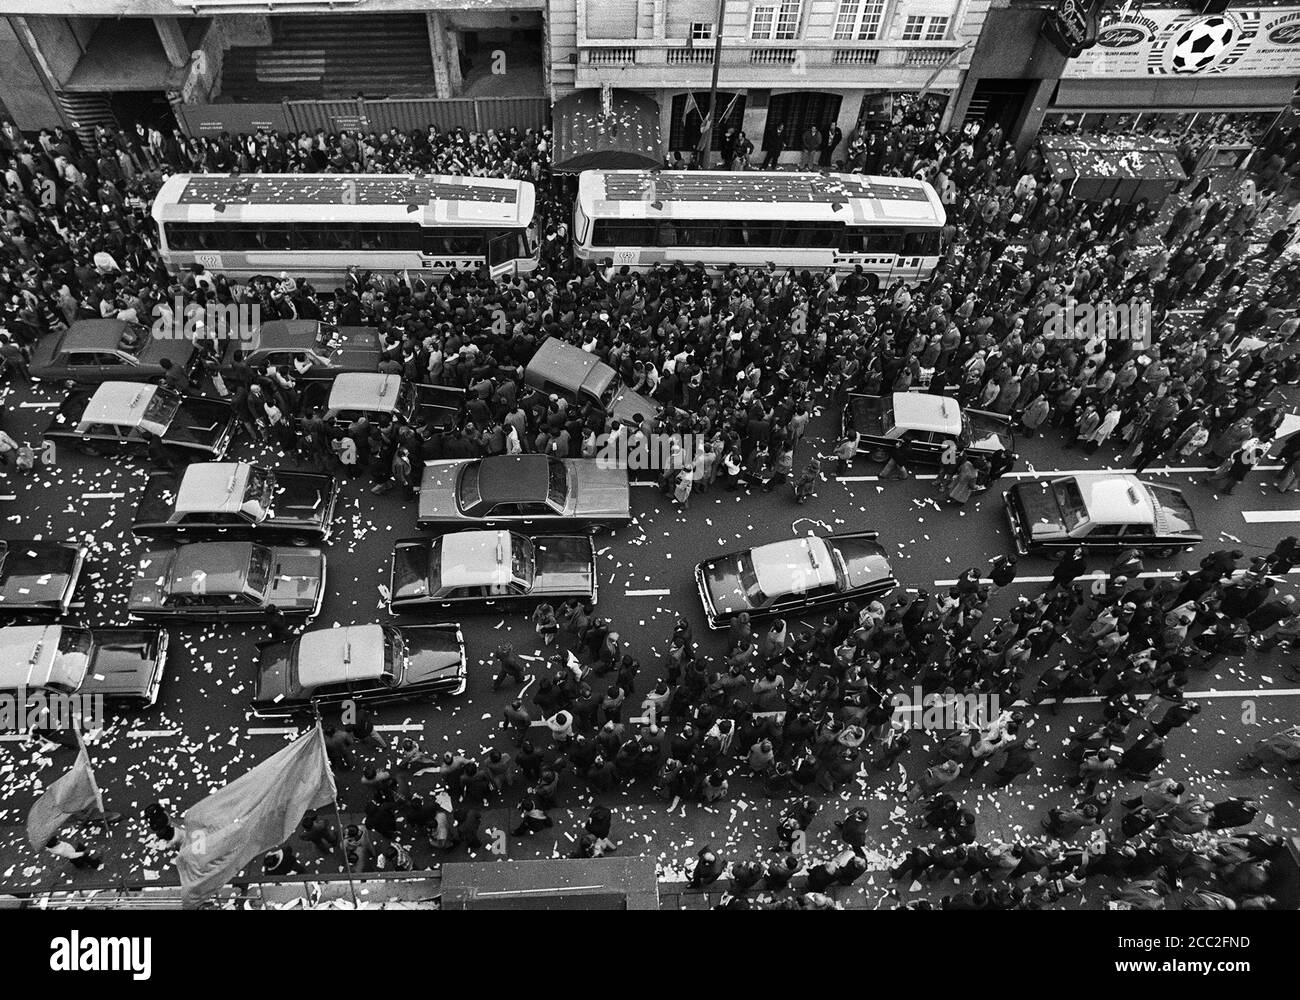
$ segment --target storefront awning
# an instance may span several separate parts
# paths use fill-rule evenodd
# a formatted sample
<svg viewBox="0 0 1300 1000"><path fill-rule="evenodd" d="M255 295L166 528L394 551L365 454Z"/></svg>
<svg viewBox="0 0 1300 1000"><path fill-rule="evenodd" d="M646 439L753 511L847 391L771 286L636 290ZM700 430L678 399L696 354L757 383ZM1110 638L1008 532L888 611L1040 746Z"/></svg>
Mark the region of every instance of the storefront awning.
<svg viewBox="0 0 1300 1000"><path fill-rule="evenodd" d="M1053 103L1054 109L1107 110L1133 109L1147 111L1174 110L1188 113L1201 110L1252 109L1282 108L1288 105L1295 87L1295 77L1231 77L1176 79L1061 79Z"/></svg>
<svg viewBox="0 0 1300 1000"><path fill-rule="evenodd" d="M663 166L659 122L660 112L658 103L649 96L630 91L613 90L609 115L604 114L601 93L597 90L582 90L557 101L553 108L554 144L553 170L571 173L589 169L651 169Z"/></svg>

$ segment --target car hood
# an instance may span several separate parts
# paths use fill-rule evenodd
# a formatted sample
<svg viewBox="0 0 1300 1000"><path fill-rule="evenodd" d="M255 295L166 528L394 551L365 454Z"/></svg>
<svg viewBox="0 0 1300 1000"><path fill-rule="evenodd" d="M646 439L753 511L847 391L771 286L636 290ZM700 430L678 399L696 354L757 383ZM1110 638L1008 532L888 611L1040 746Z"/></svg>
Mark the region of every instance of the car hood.
<svg viewBox="0 0 1300 1000"><path fill-rule="evenodd" d="M636 425L636 415L649 419L656 417L662 410L660 404L628 388L620 388L614 396L609 408L612 417L625 424Z"/></svg>
<svg viewBox="0 0 1300 1000"><path fill-rule="evenodd" d="M730 554L700 563L700 567L704 588L715 616L723 616L754 610L753 605L748 601L741 580L741 555Z"/></svg>
<svg viewBox="0 0 1300 1000"><path fill-rule="evenodd" d="M145 697L150 696L160 657L165 651L165 633L160 629L115 629L94 631L95 641L87 673L78 693L100 694L106 697Z"/></svg>
<svg viewBox="0 0 1300 1000"><path fill-rule="evenodd" d="M1008 496L1022 526L1031 537L1052 537L1066 534L1059 506L1051 491L1051 483L1045 482L1018 483L1010 488Z"/></svg>
<svg viewBox="0 0 1300 1000"><path fill-rule="evenodd" d="M326 345L320 345L318 349L327 354L332 367L367 372L377 371L381 353L377 330L367 327L337 327L334 335Z"/></svg>
<svg viewBox="0 0 1300 1000"><path fill-rule="evenodd" d="M571 593L595 593L595 569L592 542L588 535L574 536L546 536L535 539L535 586L551 591L560 590Z"/></svg>
<svg viewBox="0 0 1300 1000"><path fill-rule="evenodd" d="M272 504L272 516L277 521L291 521L297 523L324 524L332 511L337 485L331 476L306 473L276 471L276 489Z"/></svg>
<svg viewBox="0 0 1300 1000"><path fill-rule="evenodd" d="M627 470L620 468L603 468L596 462L584 462L580 466L571 461L570 465L576 484L576 515L630 518L630 488Z"/></svg>
<svg viewBox="0 0 1300 1000"><path fill-rule="evenodd" d="M969 447L983 451L1011 451L1014 446L1014 436L1011 430L1011 419L1004 415L982 411L968 411L966 412L970 434Z"/></svg>
<svg viewBox="0 0 1300 1000"><path fill-rule="evenodd" d="M405 677L406 683L413 684L443 680L459 682L465 672L464 649L456 628L405 628L402 633L406 643L407 655Z"/></svg>
<svg viewBox="0 0 1300 1000"><path fill-rule="evenodd" d="M469 463L463 460L426 462L422 473L417 519L422 520L434 519L447 520L463 518L456 504L456 486L461 469Z"/></svg>
<svg viewBox="0 0 1300 1000"><path fill-rule="evenodd" d="M233 416L230 404L222 401L186 397L164 435L164 441L170 444L181 444L219 451L225 450L218 446L224 437L228 437L233 425Z"/></svg>
<svg viewBox="0 0 1300 1000"><path fill-rule="evenodd" d="M286 610L293 609L298 610L314 607L324 585L325 559L323 551L318 548L293 548L285 547L273 549L272 576L268 596L269 603Z"/></svg>
<svg viewBox="0 0 1300 1000"><path fill-rule="evenodd" d="M10 541L0 568L0 608L17 607L58 608L68 601L75 586L85 552L75 543Z"/></svg>

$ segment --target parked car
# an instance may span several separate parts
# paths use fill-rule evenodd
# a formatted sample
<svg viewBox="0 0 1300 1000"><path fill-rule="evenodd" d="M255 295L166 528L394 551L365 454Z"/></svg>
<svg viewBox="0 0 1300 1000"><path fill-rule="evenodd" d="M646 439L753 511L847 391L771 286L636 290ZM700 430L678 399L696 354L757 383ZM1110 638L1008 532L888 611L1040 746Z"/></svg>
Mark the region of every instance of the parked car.
<svg viewBox="0 0 1300 1000"><path fill-rule="evenodd" d="M625 524L630 521L630 488L626 469L607 468L596 459L558 459L542 455L530 454L466 460L426 461L421 484L417 522L422 527L522 525L536 529L553 528L586 529Z"/></svg>
<svg viewBox="0 0 1300 1000"><path fill-rule="evenodd" d="M76 320L62 335L42 337L32 349L31 373L36 380L94 384L110 381L147 382L163 377L165 370L160 361L167 359L188 372L194 369L195 345L192 340L181 337L158 337L142 325L115 319Z"/></svg>
<svg viewBox="0 0 1300 1000"><path fill-rule="evenodd" d="M526 602L553 602L579 596L594 603L597 593L594 543L589 535L562 535L531 537L507 530L470 530L433 537L401 539L394 549L390 581L389 610L397 614L437 607L464 607L468 610L494 608Z"/></svg>
<svg viewBox="0 0 1300 1000"><path fill-rule="evenodd" d="M1168 555L1181 548L1189 548L1202 541L1194 515L1180 489L1140 481L1136 476L1124 474L1088 474L1055 479L1018 482L1004 493L1005 510L1016 550L1023 554L1075 548L1151 550L1154 555Z"/></svg>
<svg viewBox="0 0 1300 1000"><path fill-rule="evenodd" d="M150 434L161 437L163 444L172 454L198 460L222 459L236 431L237 424L229 402L179 394L164 387L137 383L109 381L92 390L71 390L44 433L44 438L56 442L69 442L78 449L90 454L139 452L147 449Z"/></svg>
<svg viewBox="0 0 1300 1000"><path fill-rule="evenodd" d="M62 615L68 611L88 552L86 545L70 542L15 540L0 540L0 615L27 614Z"/></svg>
<svg viewBox="0 0 1300 1000"><path fill-rule="evenodd" d="M341 373L376 373L382 356L378 332L375 328L339 326L314 320L273 320L260 324L245 341L231 339L221 370L223 375L230 376L235 361L242 360L255 369L269 362L297 381L332 381ZM306 365L300 370L294 363L300 356Z"/></svg>
<svg viewBox="0 0 1300 1000"><path fill-rule="evenodd" d="M420 385L404 382L399 376L379 373L367 374L350 372L340 374L330 383L317 383L309 386L302 394L301 404L304 409L318 405L325 406L326 418L341 426L346 426L364 415L373 422L399 417L412 424L427 422L436 429L449 429L458 425L465 401L465 391L457 387Z"/></svg>
<svg viewBox="0 0 1300 1000"><path fill-rule="evenodd" d="M128 600L128 610L133 619L159 618L226 621L262 619L271 607L278 608L287 618L311 621L318 613L325 593L326 557L319 547L267 546L253 542L224 541L184 543L148 550L140 557Z"/></svg>
<svg viewBox="0 0 1300 1000"><path fill-rule="evenodd" d="M348 701L374 706L446 694L462 694L467 684L465 645L459 624L397 626L373 624L310 630L290 640L261 643L253 706L254 715L265 718L312 712L314 703L325 710Z"/></svg>
<svg viewBox="0 0 1300 1000"><path fill-rule="evenodd" d="M908 444L915 462L927 464L945 464L945 453L951 456L947 464L956 464L971 456L982 456L992 460L1014 455L1015 442L1010 417L986 411L965 409L953 398L925 393L899 392L883 397L850 392L841 420L841 432L856 431L860 434L858 453L867 455L874 461L886 462L904 441Z"/></svg>
<svg viewBox="0 0 1300 1000"><path fill-rule="evenodd" d="M877 532L865 531L796 538L766 544L697 563L695 577L709 627L716 629L725 627L742 611L753 617L801 613L807 609L830 605L837 606L845 601L870 601L889 593L897 584L883 548L877 542Z"/></svg>
<svg viewBox="0 0 1300 1000"><path fill-rule="evenodd" d="M25 625L0 628L0 693L13 696L23 689L28 695L38 692L69 696L102 696L105 701L129 702L148 707L156 703L166 663L169 636L163 629L110 627L90 629L58 625Z"/></svg>
<svg viewBox="0 0 1300 1000"><path fill-rule="evenodd" d="M136 512L132 531L138 537L255 537L260 540L283 539L299 544L329 540L338 488L333 476L271 469L244 462L190 464L181 474L159 471L150 475Z"/></svg>
<svg viewBox="0 0 1300 1000"><path fill-rule="evenodd" d="M543 342L525 368L524 379L526 384L548 394L558 394L578 403L593 402L602 407L614 418L626 424L635 424L637 415L651 420L663 410L660 404L623 386L615 370L586 351L551 336Z"/></svg>

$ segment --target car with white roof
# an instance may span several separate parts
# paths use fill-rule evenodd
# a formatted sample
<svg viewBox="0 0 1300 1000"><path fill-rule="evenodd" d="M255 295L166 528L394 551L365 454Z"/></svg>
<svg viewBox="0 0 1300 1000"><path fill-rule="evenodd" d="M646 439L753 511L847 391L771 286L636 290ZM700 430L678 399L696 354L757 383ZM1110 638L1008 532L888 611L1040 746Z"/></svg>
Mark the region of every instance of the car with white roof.
<svg viewBox="0 0 1300 1000"><path fill-rule="evenodd" d="M374 423L398 418L412 424L426 422L436 429L448 429L457 426L464 408L465 391L457 387L416 384L406 382L396 374L347 372L338 375L332 382L311 384L303 393L301 404L304 410L317 405L325 407L325 418L340 426L345 426L364 416Z"/></svg>
<svg viewBox="0 0 1300 1000"><path fill-rule="evenodd" d="M151 436L157 436L172 454L193 460L222 458L235 435L237 424L229 402L179 394L163 386L110 380L91 390L71 390L42 436L49 441L70 443L79 450L92 454L141 452L146 450Z"/></svg>
<svg viewBox="0 0 1300 1000"><path fill-rule="evenodd" d="M1014 456L1015 441L1009 416L985 411L965 409L954 398L921 392L896 392L886 397L851 392L841 418L841 431L856 431L860 434L858 452L878 461L887 461L905 441L915 463L956 465L967 457L982 456L991 459L1000 455Z"/></svg>
<svg viewBox="0 0 1300 1000"><path fill-rule="evenodd" d="M401 626L371 624L310 630L290 640L261 643L253 703L253 714L263 719L313 713L315 705L327 709L348 701L374 706L463 693L467 682L465 644L460 626L456 624Z"/></svg>
<svg viewBox="0 0 1300 1000"><path fill-rule="evenodd" d="M8 695L44 693L68 696L101 696L107 701L128 702L145 707L152 706L157 700L167 659L168 634L159 628L106 627L92 629L53 624L0 627L0 692Z"/></svg>
<svg viewBox="0 0 1300 1000"><path fill-rule="evenodd" d="M1016 549L1022 554L1047 552L1078 547L1100 550L1134 548L1165 556L1203 541L1193 512L1180 489L1142 481L1132 474L1106 474L1071 475L1055 479L1018 482L1004 493L1005 510Z"/></svg>

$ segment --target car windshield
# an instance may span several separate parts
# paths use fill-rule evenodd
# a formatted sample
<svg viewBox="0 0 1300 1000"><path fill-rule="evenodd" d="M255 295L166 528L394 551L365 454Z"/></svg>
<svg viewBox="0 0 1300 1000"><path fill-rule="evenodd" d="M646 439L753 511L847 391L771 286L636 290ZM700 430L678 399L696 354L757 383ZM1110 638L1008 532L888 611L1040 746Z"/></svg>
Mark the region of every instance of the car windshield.
<svg viewBox="0 0 1300 1000"><path fill-rule="evenodd" d="M384 632L385 639L384 646L384 673L388 676L392 677L395 684L399 684L402 680L407 652L405 639L397 628L385 627Z"/></svg>
<svg viewBox="0 0 1300 1000"><path fill-rule="evenodd" d="M147 406L142 417L142 422L164 426L169 426L180 405L180 398L159 389Z"/></svg>
<svg viewBox="0 0 1300 1000"><path fill-rule="evenodd" d="M76 628L64 626L61 631L58 652L62 654L73 653L89 654L92 642L92 633L87 629Z"/></svg>
<svg viewBox="0 0 1300 1000"><path fill-rule="evenodd" d="M957 443L960 450L964 450L969 446L972 440L972 432L969 417L963 412L961 416L961 429Z"/></svg>
<svg viewBox="0 0 1300 1000"><path fill-rule="evenodd" d="M753 607L763 607L770 601L770 597L764 593L760 587L751 554L747 553L738 557L736 561L740 588L748 604Z"/></svg>
<svg viewBox="0 0 1300 1000"><path fill-rule="evenodd" d="M567 467L564 462L554 459L549 460L548 499L551 504L559 508L563 508L569 492Z"/></svg>
<svg viewBox="0 0 1300 1000"><path fill-rule="evenodd" d="M1064 480L1053 484L1052 488L1054 496L1061 513L1061 521L1068 533L1088 520L1087 509L1081 492L1075 480Z"/></svg>
<svg viewBox="0 0 1300 1000"><path fill-rule="evenodd" d="M268 506L275 484L274 473L270 470L258 467L253 467L250 473L242 503L253 501L260 503L264 506Z"/></svg>
<svg viewBox="0 0 1300 1000"><path fill-rule="evenodd" d="M247 578L247 588L257 595L262 595L266 592L270 576L272 561L272 555L270 550L264 546L253 544Z"/></svg>
<svg viewBox="0 0 1300 1000"><path fill-rule="evenodd" d="M515 581L520 584L526 589L531 589L533 584L535 569L535 554L532 540L520 535L511 533L510 538L510 562L511 574Z"/></svg>
<svg viewBox="0 0 1300 1000"><path fill-rule="evenodd" d="M394 554L393 585L393 598L406 599L427 596L441 584L438 570L441 565L441 539L434 538L429 544L413 543L399 545Z"/></svg>
<svg viewBox="0 0 1300 1000"><path fill-rule="evenodd" d="M468 512L474 510L482 503L482 497L480 485L480 466L478 462L472 462L463 468L460 480L458 501L462 512Z"/></svg>

